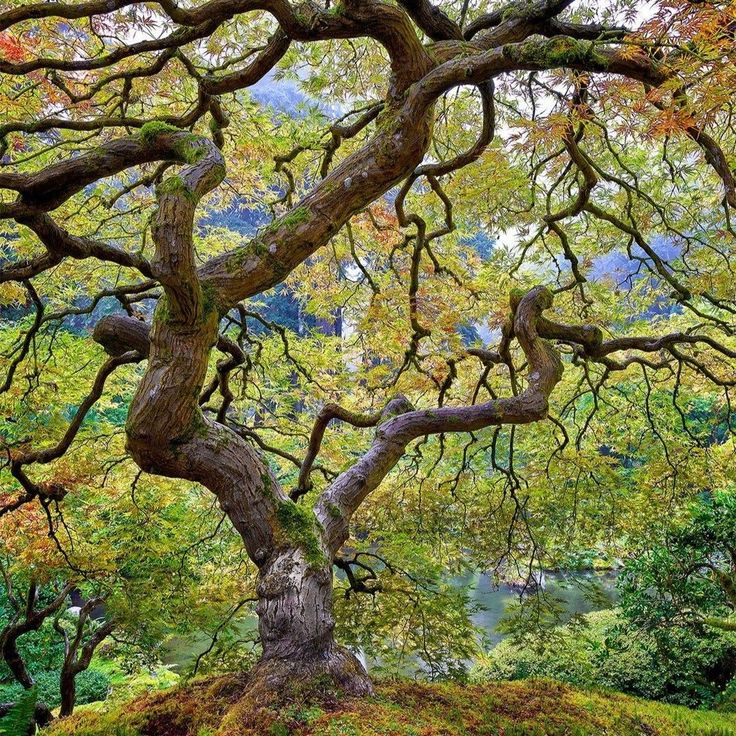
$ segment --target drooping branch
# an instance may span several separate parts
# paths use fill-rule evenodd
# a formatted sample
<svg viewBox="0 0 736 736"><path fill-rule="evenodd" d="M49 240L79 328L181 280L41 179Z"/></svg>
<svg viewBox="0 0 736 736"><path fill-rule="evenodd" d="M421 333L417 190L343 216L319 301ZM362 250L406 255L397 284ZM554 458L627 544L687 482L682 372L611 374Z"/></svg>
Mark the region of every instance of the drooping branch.
<svg viewBox="0 0 736 736"><path fill-rule="evenodd" d="M21 466L34 463L41 464L46 464L62 456L70 446L77 434L88 412L101 397L108 377L121 365L134 363L140 360L141 356L133 351L129 351L118 356L108 358L100 368L96 376L91 390L77 408L63 436L56 445L44 449L20 453L13 458L13 465Z"/></svg>
<svg viewBox="0 0 736 736"><path fill-rule="evenodd" d="M285 54L289 48L291 39L280 29L271 38L255 59L242 69L222 76L216 77L209 76L203 79L201 83L203 91L208 95L214 96L219 95L248 87L263 78L268 71L272 69Z"/></svg>
<svg viewBox="0 0 736 736"><path fill-rule="evenodd" d="M100 367L90 391L77 408L62 438L54 445L43 449L20 452L9 451L10 474L19 482L24 492L20 497L0 507L0 517L37 498L44 500L60 500L66 493L66 489L53 482L35 483L26 472L25 467L32 464L47 464L60 457L68 450L78 433L89 411L102 396L107 379L119 366L140 361L143 357L138 353L130 350L115 356L111 357Z"/></svg>
<svg viewBox="0 0 736 736"><path fill-rule="evenodd" d="M25 288L35 309L34 319L32 324L21 340L20 346L8 369L5 379L0 387L0 394L7 392L12 385L14 376L18 366L22 363L29 351L34 339L42 325L44 312L44 305L31 281L24 279L23 282Z"/></svg>
<svg viewBox="0 0 736 736"><path fill-rule="evenodd" d="M52 268L57 265L62 261L63 257L60 253L52 253L47 251L40 256L33 258L20 260L0 268L0 283L4 283L12 281L19 282L28 280Z"/></svg>
<svg viewBox="0 0 736 736"><path fill-rule="evenodd" d="M475 162L483 153L494 138L495 130L495 109L493 96L494 92L494 82L490 81L477 86L481 99L482 124L480 133L478 138L471 148L449 160L441 162L424 164L418 167L414 173L414 177L425 176L440 177L458 170Z"/></svg>

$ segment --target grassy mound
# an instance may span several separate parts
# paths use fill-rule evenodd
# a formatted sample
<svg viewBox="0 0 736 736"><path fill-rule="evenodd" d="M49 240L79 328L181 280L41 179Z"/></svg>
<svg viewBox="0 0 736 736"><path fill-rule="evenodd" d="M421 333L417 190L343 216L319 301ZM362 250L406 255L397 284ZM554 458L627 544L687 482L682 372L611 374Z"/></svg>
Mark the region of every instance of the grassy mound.
<svg viewBox="0 0 736 736"><path fill-rule="evenodd" d="M465 686L446 684L393 683L378 685L376 697L362 700L339 699L325 687L316 696L296 693L257 712L238 707L245 681L242 676L227 676L195 682L169 691L151 695L107 712L81 711L46 730L47 736L604 736L736 736L736 716L697 711L641 700L615 693L583 691L549 680L532 680Z"/></svg>

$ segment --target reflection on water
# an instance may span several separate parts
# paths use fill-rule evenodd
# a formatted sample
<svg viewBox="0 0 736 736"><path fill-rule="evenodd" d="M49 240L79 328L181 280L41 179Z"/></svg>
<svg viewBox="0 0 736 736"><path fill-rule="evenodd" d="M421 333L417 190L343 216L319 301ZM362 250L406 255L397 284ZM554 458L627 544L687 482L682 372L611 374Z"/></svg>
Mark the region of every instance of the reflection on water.
<svg viewBox="0 0 736 736"><path fill-rule="evenodd" d="M560 600L563 610L563 622L575 615L612 607L616 604L615 573L561 573L545 573L544 593ZM488 641L495 644L505 637L495 629L509 605L519 601L519 591L508 584L496 585L492 576L486 573L478 574L452 579L456 584L465 588L472 603L482 609L473 616L473 621L483 632Z"/></svg>
<svg viewBox="0 0 736 736"><path fill-rule="evenodd" d="M616 604L615 573L575 573L558 572L544 574L544 593L559 600L563 609L562 620L567 620L574 615L612 607ZM508 584L496 585L492 576L487 573L477 573L450 579L457 587L465 589L472 605L479 609L473 616L473 621L482 631L485 639L493 645L505 637L495 629L510 605L519 600L519 590ZM201 631L189 637L175 637L165 644L162 661L176 671L182 671L192 666L198 654L207 649L211 642L210 638ZM238 627L239 634L244 638L252 638L256 632L257 624L254 616L242 620ZM372 664L361 657L366 665Z"/></svg>

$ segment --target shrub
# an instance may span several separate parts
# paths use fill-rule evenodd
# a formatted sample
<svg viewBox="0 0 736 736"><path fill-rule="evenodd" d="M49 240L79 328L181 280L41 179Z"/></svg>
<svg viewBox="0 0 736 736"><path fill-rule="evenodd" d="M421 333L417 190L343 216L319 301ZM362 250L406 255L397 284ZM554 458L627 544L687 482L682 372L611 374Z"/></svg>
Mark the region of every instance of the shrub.
<svg viewBox="0 0 736 736"><path fill-rule="evenodd" d="M579 686L612 689L647 698L696 707L709 707L723 697L725 683L719 676L734 665L736 654L736 635L713 633L700 637L684 630L669 631L666 638L636 630L625 622L617 610L593 612L582 617L582 625L559 627L548 641L541 644L529 638L518 640L507 639L490 651L471 671L473 681L526 679L532 677L548 677Z"/></svg>
<svg viewBox="0 0 736 736"><path fill-rule="evenodd" d="M77 675L76 680L77 697L76 704L81 705L106 699L110 687L110 679L105 672L94 669L89 669ZM53 709L59 706L61 702L59 686L59 675L55 672L41 672L34 675L38 700L45 703L49 708ZM18 702L23 696L25 691L18 683L0 685L0 702Z"/></svg>
<svg viewBox="0 0 736 736"><path fill-rule="evenodd" d="M736 677L729 682L729 683L717 699L715 703L716 710L728 713L736 713Z"/></svg>

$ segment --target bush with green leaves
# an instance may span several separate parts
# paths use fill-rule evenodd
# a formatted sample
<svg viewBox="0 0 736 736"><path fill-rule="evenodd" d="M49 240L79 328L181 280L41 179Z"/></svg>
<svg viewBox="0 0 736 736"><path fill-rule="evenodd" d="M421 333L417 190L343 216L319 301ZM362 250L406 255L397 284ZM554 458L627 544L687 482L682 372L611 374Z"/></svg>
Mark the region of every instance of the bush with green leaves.
<svg viewBox="0 0 736 736"><path fill-rule="evenodd" d="M722 693L720 694L715 703L715 708L721 712L732 713L736 713L736 677L734 677L728 684Z"/></svg>
<svg viewBox="0 0 736 736"><path fill-rule="evenodd" d="M98 669L90 669L80 673L76 678L76 704L81 705L102 700L107 697L111 685L109 676L104 672ZM61 702L58 671L47 671L35 672L34 677L39 701L44 703L51 709L58 707ZM18 684L13 682L0 684L0 702L17 702L26 691Z"/></svg>
<svg viewBox="0 0 736 736"><path fill-rule="evenodd" d="M621 605L627 618L638 626L649 630L685 627L697 632L712 628L736 632L736 493L720 491L702 494L685 519L666 531L661 542L638 551L625 564L618 585L621 596Z"/></svg>
<svg viewBox="0 0 736 736"><path fill-rule="evenodd" d="M586 614L570 624L556 628L544 641L529 636L516 639L506 639L481 658L471 672L471 678L475 681L524 679L534 677L549 677L578 686L612 689L647 698L696 707L709 707L719 702L736 667L736 635L714 631L700 637L685 630L671 631L665 640L650 633L633 628L616 609Z"/></svg>

